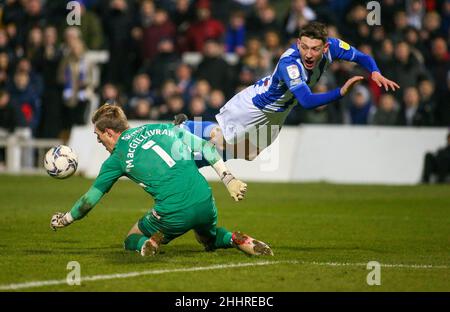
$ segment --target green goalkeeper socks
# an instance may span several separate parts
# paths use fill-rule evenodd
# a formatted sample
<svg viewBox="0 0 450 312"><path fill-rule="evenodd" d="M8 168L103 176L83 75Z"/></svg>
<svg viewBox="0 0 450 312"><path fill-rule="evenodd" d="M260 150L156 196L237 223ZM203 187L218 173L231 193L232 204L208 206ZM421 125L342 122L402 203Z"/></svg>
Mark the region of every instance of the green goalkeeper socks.
<svg viewBox="0 0 450 312"><path fill-rule="evenodd" d="M136 251L140 252L141 249L146 240L148 240L148 237L145 236L140 234L131 234L125 239L124 244L125 249L128 250Z"/></svg>
<svg viewBox="0 0 450 312"><path fill-rule="evenodd" d="M214 244L214 248L218 249L219 248L228 248L232 247L232 233L223 228L216 228L216 236ZM131 234L125 239L124 244L125 250L140 251L146 240L150 239L144 235L138 234Z"/></svg>
<svg viewBox="0 0 450 312"><path fill-rule="evenodd" d="M232 233L228 231L224 228L219 227L217 228L216 229L216 238L214 243L214 247L217 248L228 248L232 247Z"/></svg>

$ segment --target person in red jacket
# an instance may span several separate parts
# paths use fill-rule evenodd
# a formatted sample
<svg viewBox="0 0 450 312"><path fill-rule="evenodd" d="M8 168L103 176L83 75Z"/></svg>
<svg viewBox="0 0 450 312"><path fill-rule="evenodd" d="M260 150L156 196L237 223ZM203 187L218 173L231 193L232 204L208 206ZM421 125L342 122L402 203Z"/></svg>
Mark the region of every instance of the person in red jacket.
<svg viewBox="0 0 450 312"><path fill-rule="evenodd" d="M187 31L186 36L186 45L185 50L189 51L193 51L202 52L204 43L207 39L220 39L224 35L225 29L224 25L219 21L211 17L210 4L208 0L200 0L197 4L196 9L197 17L197 21L191 24Z"/></svg>
<svg viewBox="0 0 450 312"><path fill-rule="evenodd" d="M151 24L147 26L142 28L142 52L143 60L145 64L150 64L158 53L158 44L163 38L171 40L175 40L176 31L176 27L169 18L168 13L163 9L156 9L153 20Z"/></svg>

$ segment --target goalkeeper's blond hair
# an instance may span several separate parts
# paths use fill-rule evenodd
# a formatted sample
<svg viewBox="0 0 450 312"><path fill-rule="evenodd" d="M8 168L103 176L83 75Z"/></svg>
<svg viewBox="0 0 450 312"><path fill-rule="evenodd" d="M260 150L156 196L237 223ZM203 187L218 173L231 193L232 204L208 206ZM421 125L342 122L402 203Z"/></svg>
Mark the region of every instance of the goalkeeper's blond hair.
<svg viewBox="0 0 450 312"><path fill-rule="evenodd" d="M123 110L118 106L109 104L105 104L98 108L94 113L91 119L96 128L103 132L107 128L111 129L116 132L120 133L124 131L129 128L129 124L126 116Z"/></svg>

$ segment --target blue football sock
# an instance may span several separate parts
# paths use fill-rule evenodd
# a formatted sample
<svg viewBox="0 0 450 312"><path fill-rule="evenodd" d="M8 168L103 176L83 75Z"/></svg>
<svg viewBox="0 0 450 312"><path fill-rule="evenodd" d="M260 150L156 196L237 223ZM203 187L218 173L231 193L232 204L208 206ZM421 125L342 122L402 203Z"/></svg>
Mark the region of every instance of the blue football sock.
<svg viewBox="0 0 450 312"><path fill-rule="evenodd" d="M217 126L217 123L212 122L208 121L196 121L186 120L182 125L183 128L193 134L203 139L208 141L211 139L210 134L213 128Z"/></svg>

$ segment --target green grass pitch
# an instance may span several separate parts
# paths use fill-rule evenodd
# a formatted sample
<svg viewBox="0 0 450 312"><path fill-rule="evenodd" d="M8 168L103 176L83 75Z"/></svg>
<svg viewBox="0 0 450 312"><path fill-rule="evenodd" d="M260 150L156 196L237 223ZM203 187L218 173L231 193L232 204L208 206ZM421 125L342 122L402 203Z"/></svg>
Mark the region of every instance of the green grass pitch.
<svg viewBox="0 0 450 312"><path fill-rule="evenodd" d="M241 230L270 244L276 256L260 258L247 256L235 249L204 252L191 231L162 248L162 253L152 258L143 258L136 253L123 251L122 241L129 229L152 205L152 200L136 185L128 181L119 181L86 218L56 232L49 229L50 216L56 211L67 211L78 198L89 188L91 181L80 177L60 181L48 177L0 176L0 290L7 291L12 284L36 282L39 287L18 288L19 291L450 291L450 189L448 185L419 186L352 186L321 184L275 184L249 183L248 197L238 204L232 201L222 184L211 183L219 211L219 225L231 230ZM61 282L45 286L44 281L66 280L68 261L79 261L81 269L82 282L80 286L70 286ZM381 286L369 286L365 280L369 271L365 266L370 261L378 261L381 265ZM113 274L137 272L136 276L121 278ZM108 279L90 280L101 275Z"/></svg>

